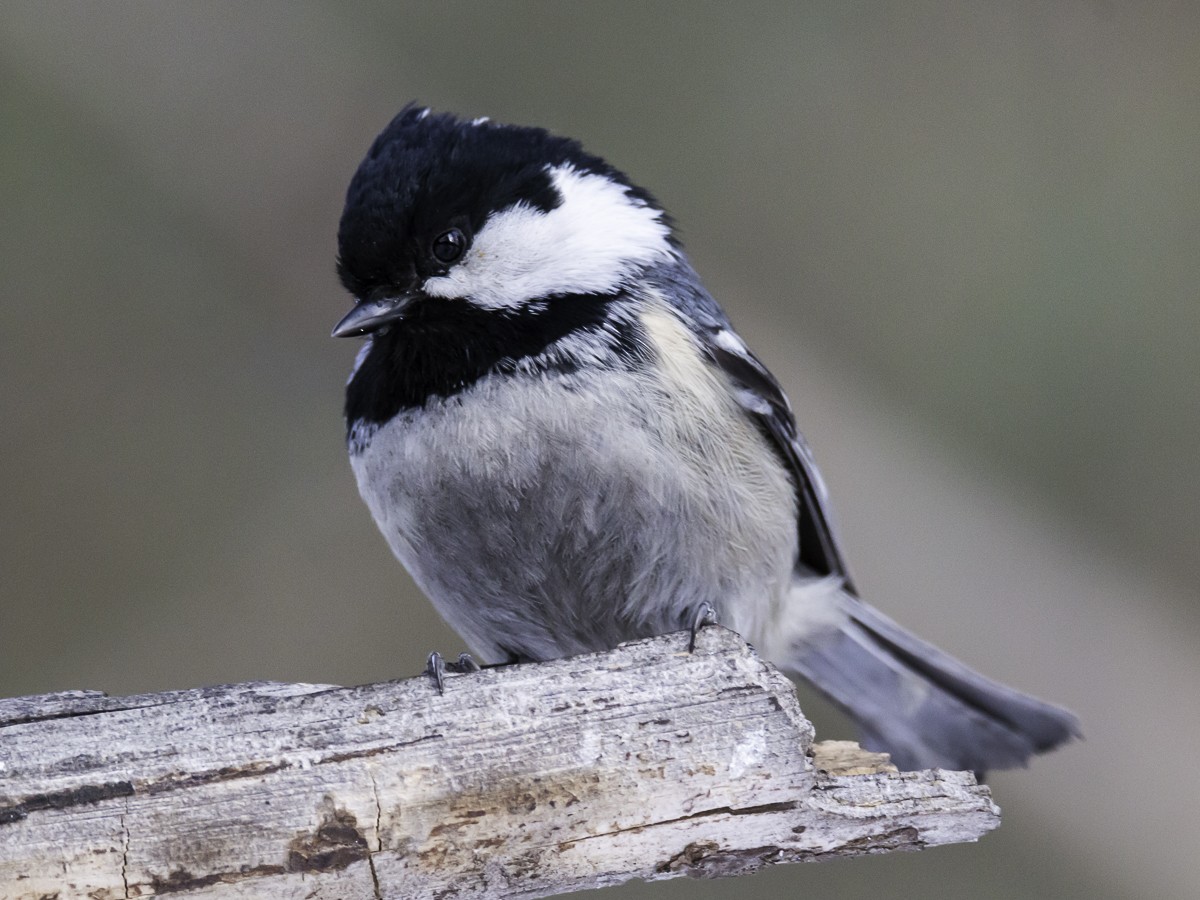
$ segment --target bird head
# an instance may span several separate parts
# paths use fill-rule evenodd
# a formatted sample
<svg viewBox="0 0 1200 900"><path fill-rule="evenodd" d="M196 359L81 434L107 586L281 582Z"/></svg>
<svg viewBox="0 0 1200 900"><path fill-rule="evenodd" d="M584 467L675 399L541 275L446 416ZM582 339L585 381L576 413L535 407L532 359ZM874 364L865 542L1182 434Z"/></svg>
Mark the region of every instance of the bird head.
<svg viewBox="0 0 1200 900"><path fill-rule="evenodd" d="M411 315L414 309L453 300L483 310L517 312L557 296L613 293L644 269L671 256L676 251L670 220L649 194L603 160L584 151L578 142L535 128L496 124L485 119L465 120L412 105L404 109L375 140L350 183L338 234L338 272L343 284L356 300L354 308L334 327L334 337L373 334Z"/></svg>

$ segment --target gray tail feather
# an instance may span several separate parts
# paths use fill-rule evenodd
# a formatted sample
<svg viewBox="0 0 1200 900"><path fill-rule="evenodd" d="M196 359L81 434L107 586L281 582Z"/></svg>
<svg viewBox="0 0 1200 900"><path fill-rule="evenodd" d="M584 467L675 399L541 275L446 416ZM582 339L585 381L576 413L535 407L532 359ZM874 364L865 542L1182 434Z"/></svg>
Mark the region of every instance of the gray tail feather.
<svg viewBox="0 0 1200 900"><path fill-rule="evenodd" d="M841 592L835 597L844 615L837 630L824 630L793 642L781 666L809 681L849 714L860 727L863 747L890 753L893 761L901 770L940 768L984 772L989 769L1024 766L1033 754L1047 751L1081 734L1078 719L1067 710L1042 701L980 675L946 653L910 633L871 606L852 596Z"/></svg>

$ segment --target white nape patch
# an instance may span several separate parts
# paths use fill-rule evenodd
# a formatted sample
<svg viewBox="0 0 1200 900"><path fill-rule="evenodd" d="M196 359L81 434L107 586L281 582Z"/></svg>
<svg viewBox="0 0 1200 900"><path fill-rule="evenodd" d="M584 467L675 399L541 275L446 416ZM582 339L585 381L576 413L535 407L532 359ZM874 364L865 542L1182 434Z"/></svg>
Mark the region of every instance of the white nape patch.
<svg viewBox="0 0 1200 900"><path fill-rule="evenodd" d="M488 123L490 120L490 118L486 116L482 116L471 120L470 124L477 127L484 124Z"/></svg>
<svg viewBox="0 0 1200 900"><path fill-rule="evenodd" d="M429 278L423 288L431 297L462 297L488 308L513 308L553 294L576 293L607 293L617 288L639 268L669 257L673 252L668 240L669 230L660 211L629 195L626 187L600 175L579 172L569 165L548 170L563 202L547 214L521 202L492 214L477 234L465 259L443 276Z"/></svg>

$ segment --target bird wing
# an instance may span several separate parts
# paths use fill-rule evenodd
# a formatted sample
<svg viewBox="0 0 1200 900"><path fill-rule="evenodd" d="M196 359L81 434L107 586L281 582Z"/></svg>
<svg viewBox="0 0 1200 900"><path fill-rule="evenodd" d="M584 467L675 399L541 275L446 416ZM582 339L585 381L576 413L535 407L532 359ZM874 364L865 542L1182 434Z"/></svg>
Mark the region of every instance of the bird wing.
<svg viewBox="0 0 1200 900"><path fill-rule="evenodd" d="M792 475L798 495L798 513L799 563L817 575L835 575L841 577L846 591L854 591L832 520L828 492L809 447L797 428L790 404L777 380L729 326L715 325L694 330L707 356L732 382L739 403L780 454Z"/></svg>

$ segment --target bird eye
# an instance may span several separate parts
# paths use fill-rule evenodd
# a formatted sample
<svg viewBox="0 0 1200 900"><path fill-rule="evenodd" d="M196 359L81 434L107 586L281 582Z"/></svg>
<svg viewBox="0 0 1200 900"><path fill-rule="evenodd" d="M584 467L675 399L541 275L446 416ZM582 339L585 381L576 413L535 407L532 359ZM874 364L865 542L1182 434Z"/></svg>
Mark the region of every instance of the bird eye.
<svg viewBox="0 0 1200 900"><path fill-rule="evenodd" d="M446 265L451 264L459 259L465 250L467 241L465 236L459 228L452 228L440 234L434 239L431 249L433 256L440 262Z"/></svg>

